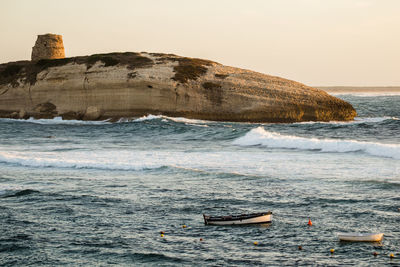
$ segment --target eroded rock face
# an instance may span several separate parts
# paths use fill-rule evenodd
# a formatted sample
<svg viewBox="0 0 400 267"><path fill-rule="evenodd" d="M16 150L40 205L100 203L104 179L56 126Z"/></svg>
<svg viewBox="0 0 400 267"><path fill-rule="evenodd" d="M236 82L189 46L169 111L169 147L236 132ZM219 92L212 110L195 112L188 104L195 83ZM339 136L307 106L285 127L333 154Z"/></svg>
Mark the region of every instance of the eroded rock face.
<svg viewBox="0 0 400 267"><path fill-rule="evenodd" d="M31 60L35 61L43 59L56 59L65 58L65 54L64 49L62 37L61 35L51 34L47 34L43 35L38 35L35 45L32 49Z"/></svg>
<svg viewBox="0 0 400 267"><path fill-rule="evenodd" d="M27 113L24 109L20 109L20 112L19 110L18 115L19 119L27 119L28 117Z"/></svg>
<svg viewBox="0 0 400 267"><path fill-rule="evenodd" d="M86 111L83 117L83 120L96 120L100 118L102 114L102 111L98 108L94 106L89 106L86 110Z"/></svg>
<svg viewBox="0 0 400 267"><path fill-rule="evenodd" d="M57 116L58 113L56 109L58 108L52 103L50 102L46 102L44 103L40 103L34 107L34 108L31 113L34 117L39 118L52 118L56 116Z"/></svg>
<svg viewBox="0 0 400 267"><path fill-rule="evenodd" d="M227 121L272 122L327 121L335 120L340 121L352 120L357 114L349 103L329 95L325 92L296 82L247 70L225 66L212 61L181 57L169 54L127 53L106 54L32 62L26 61L14 62L0 65L0 116L5 117L24 108L28 115L41 116L36 107L50 102L53 106L51 112L46 112L45 116L60 116L77 119L99 119L143 116L149 114L160 114L200 119Z"/></svg>

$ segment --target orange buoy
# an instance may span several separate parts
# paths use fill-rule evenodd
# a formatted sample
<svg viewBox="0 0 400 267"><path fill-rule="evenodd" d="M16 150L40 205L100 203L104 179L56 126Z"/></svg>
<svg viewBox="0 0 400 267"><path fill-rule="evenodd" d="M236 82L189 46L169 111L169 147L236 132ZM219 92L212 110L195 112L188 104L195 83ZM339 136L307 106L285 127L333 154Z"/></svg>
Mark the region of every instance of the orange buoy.
<svg viewBox="0 0 400 267"><path fill-rule="evenodd" d="M302 250L303 249L302 246L298 246L298 250Z"/></svg>
<svg viewBox="0 0 400 267"><path fill-rule="evenodd" d="M334 249L330 249L330 252L333 254L335 250Z"/></svg>
<svg viewBox="0 0 400 267"><path fill-rule="evenodd" d="M308 226L312 226L312 222L311 219L309 219L308 224Z"/></svg>
<svg viewBox="0 0 400 267"><path fill-rule="evenodd" d="M186 225L182 225L182 228L186 228L187 226Z"/></svg>
<svg viewBox="0 0 400 267"><path fill-rule="evenodd" d="M203 239L201 238L198 240L203 241Z"/></svg>
<svg viewBox="0 0 400 267"><path fill-rule="evenodd" d="M160 231L160 234L165 234L165 232L164 231Z"/></svg>
<svg viewBox="0 0 400 267"><path fill-rule="evenodd" d="M389 256L390 258L394 258L394 254L392 252Z"/></svg>
<svg viewBox="0 0 400 267"><path fill-rule="evenodd" d="M257 243L259 242L255 241L253 243L255 246L259 244Z"/></svg>

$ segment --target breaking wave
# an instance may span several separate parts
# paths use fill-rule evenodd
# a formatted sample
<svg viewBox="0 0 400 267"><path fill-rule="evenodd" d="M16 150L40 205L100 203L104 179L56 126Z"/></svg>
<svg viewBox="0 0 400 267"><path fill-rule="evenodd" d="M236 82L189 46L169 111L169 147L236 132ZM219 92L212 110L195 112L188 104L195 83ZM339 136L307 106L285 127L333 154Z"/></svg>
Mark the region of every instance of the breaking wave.
<svg viewBox="0 0 400 267"><path fill-rule="evenodd" d="M397 121L400 119L396 117L384 116L382 117L357 117L352 121L331 121L327 122L319 121L299 122L292 124L326 124L345 125L359 124L368 123L378 123L386 121Z"/></svg>
<svg viewBox="0 0 400 267"><path fill-rule="evenodd" d="M395 117L383 116L385 117L357 117L355 118L353 123L376 123L391 120L399 120L399 118Z"/></svg>
<svg viewBox="0 0 400 267"><path fill-rule="evenodd" d="M232 171L232 166L231 153L222 152L217 153L171 151L146 150L142 151L101 150L83 151L47 152L31 152L25 151L21 152L11 151L2 151L0 146L0 163L36 168L57 168L80 169L90 169L118 171L136 171L155 170L164 168L183 169L197 172L210 170L217 171L223 171L227 170ZM249 156L243 157L245 162L243 164L247 165L247 160ZM239 164L236 160L234 164Z"/></svg>
<svg viewBox="0 0 400 267"><path fill-rule="evenodd" d="M26 122L40 124L47 124L52 125L56 124L69 125L101 125L110 124L114 123L108 120L98 121L69 120L63 120L62 117L56 117L52 119L35 119L32 117L26 120L20 119L16 119L0 118L0 120L5 121L22 122L20 123ZM197 125L201 124L204 127L208 127L204 124L212 123L213 121L200 120L194 119L190 119L182 117L172 117L161 115L150 115L152 114L141 117L133 119L131 118L123 118L119 119L116 123L121 123L140 122L154 120L158 119L165 122L170 121L180 123L184 123L190 125Z"/></svg>
<svg viewBox="0 0 400 267"><path fill-rule="evenodd" d="M194 119L190 119L182 117L172 117L161 115L150 115L152 114L137 118L121 118L116 122L112 122L108 120L100 121L93 121L71 120L63 120L62 117L56 117L52 119L38 119L30 118L26 120L16 119L0 118L0 121L25 122L46 125L109 125L115 123L135 123L154 120L160 120L164 122L172 121L178 123L183 123L187 125L199 126L204 127L208 127L207 123L208 124L215 123L222 123L220 122ZM357 117L352 121L344 122L340 121L320 122L305 122L293 123L296 124L341 124L346 125L350 124L371 123L377 123L390 120L400 120L396 117L385 116L383 117Z"/></svg>
<svg viewBox="0 0 400 267"><path fill-rule="evenodd" d="M278 133L266 131L262 126L249 131L246 135L237 139L233 143L234 145L245 146L252 146L259 145L271 148L277 148L307 150L315 150L323 152L335 152L339 153L354 152L362 152L373 156L394 158L395 159L400 159L400 145L394 144L385 144L370 142L364 142L353 140L345 140L325 139L309 138L287 135L282 135Z"/></svg>
<svg viewBox="0 0 400 267"><path fill-rule="evenodd" d="M159 162L144 162L139 159L139 157L127 157L124 155L125 159L117 157L118 153L109 153L102 156L96 156L96 153L67 153L63 154L51 153L29 153L7 152L0 152L0 162L2 163L13 164L28 167L46 167L65 168L88 169L113 170L132 170L137 171L151 169L157 169L165 166ZM120 151L119 154L123 154Z"/></svg>
<svg viewBox="0 0 400 267"><path fill-rule="evenodd" d="M4 121L9 121L22 122L20 123L26 122L38 124L47 124L52 125L56 124L69 125L99 125L110 124L112 123L106 120L104 121L92 121L72 120L63 120L62 117L56 117L52 119L35 119L32 117L30 118L25 120L21 119L0 119Z"/></svg>
<svg viewBox="0 0 400 267"><path fill-rule="evenodd" d="M161 115L152 115L150 114L133 120L133 122L139 122L152 120L159 119L169 121L167 120L172 121L180 123L191 124L204 124L212 122L212 121L201 120L184 118L185 117L172 117Z"/></svg>

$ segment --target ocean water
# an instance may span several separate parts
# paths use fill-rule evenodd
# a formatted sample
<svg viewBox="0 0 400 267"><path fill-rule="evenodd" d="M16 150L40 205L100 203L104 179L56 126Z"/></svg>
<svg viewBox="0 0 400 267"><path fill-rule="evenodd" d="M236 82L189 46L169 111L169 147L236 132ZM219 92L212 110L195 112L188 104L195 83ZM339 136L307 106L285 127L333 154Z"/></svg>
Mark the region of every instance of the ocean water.
<svg viewBox="0 0 400 267"><path fill-rule="evenodd" d="M354 122L267 124L213 122L151 115L134 120L122 120L118 123L51 120L20 120L0 119L0 266L91 266L95 265L168 266L284 266L292 265L351 266L365 266L400 265L400 95L357 95L347 94L337 96L353 104L359 115ZM273 211L273 221L269 225L233 227L205 226L201 214L223 215L265 211ZM337 240L336 232L382 232L386 235L381 243L344 243ZM389 253L394 253L396 258L390 260ZM310 218L314 226L306 226Z"/></svg>

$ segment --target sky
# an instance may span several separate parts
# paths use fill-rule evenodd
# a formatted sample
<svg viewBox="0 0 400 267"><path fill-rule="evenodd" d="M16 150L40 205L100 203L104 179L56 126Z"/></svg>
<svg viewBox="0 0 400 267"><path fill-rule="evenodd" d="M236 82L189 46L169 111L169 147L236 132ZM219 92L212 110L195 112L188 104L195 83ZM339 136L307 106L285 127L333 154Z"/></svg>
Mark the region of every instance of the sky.
<svg viewBox="0 0 400 267"><path fill-rule="evenodd" d="M66 57L113 52L152 52L171 53L183 56L209 59L226 65L248 69L297 81L313 86L400 86L400 0L199 0L25 0L0 0L0 63L29 59L38 34L53 33L63 35Z"/></svg>

